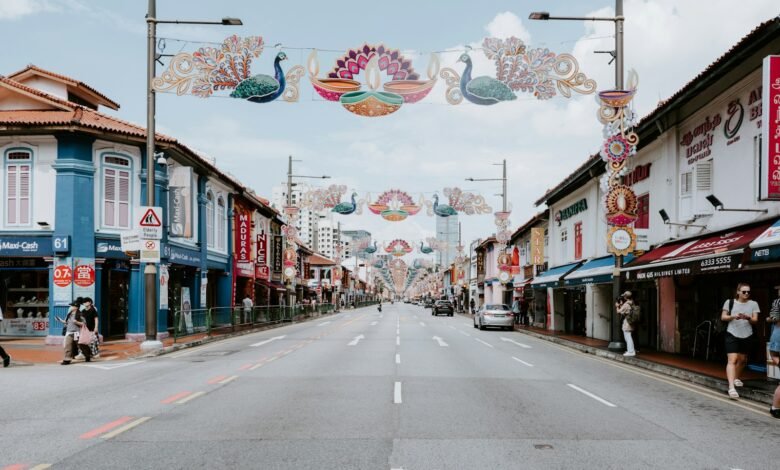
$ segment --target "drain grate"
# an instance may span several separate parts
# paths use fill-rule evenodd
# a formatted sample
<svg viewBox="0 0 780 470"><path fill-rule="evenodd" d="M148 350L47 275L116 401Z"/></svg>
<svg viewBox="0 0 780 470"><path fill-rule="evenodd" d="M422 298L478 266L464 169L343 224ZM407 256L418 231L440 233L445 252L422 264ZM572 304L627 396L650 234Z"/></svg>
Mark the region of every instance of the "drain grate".
<svg viewBox="0 0 780 470"><path fill-rule="evenodd" d="M544 450L553 449L553 446L549 444L535 444L534 447L535 449Z"/></svg>

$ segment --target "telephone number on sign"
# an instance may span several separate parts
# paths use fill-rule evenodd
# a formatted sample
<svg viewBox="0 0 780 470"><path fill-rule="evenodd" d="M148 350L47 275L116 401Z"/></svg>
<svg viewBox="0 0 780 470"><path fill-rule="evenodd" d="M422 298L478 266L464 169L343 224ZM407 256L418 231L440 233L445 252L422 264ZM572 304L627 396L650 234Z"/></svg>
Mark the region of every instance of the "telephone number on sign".
<svg viewBox="0 0 780 470"><path fill-rule="evenodd" d="M716 266L723 266L730 265L731 261L731 257L727 256L725 257L719 257L706 259L701 261L700 268L704 268Z"/></svg>

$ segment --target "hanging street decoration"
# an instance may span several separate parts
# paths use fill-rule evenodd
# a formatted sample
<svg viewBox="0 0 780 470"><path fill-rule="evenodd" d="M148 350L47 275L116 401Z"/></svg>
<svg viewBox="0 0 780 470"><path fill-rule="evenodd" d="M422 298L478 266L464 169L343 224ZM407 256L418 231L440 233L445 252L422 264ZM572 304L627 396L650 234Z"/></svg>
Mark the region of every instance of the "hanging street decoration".
<svg viewBox="0 0 780 470"><path fill-rule="evenodd" d="M637 134L632 130L636 123L636 114L629 106L636 92L638 77L634 70L628 73L627 90L609 90L598 93L601 103L598 116L600 121L604 126L605 141L600 153L602 159L606 164L607 171L601 180L601 190L605 193L604 200L607 221L610 227L607 234L608 252L618 256L624 256L634 251L636 242L635 234L631 226L637 219L638 200L630 186L622 184L621 180L630 170L628 163L631 157L635 155L639 139Z"/></svg>
<svg viewBox="0 0 780 470"><path fill-rule="evenodd" d="M282 232L285 236L286 244L283 254L283 275L286 281L291 282L298 274L297 269L298 261L297 252L297 248L300 241L298 237L298 233L296 228L296 224L299 212L299 208L294 206L287 206L283 209L287 217L287 224L282 227Z"/></svg>
<svg viewBox="0 0 780 470"><path fill-rule="evenodd" d="M413 199L404 191L393 189L382 193L374 203L368 205L368 209L373 213L379 215L386 220L393 222L405 220L410 215L416 215L420 210L422 206L414 203Z"/></svg>
<svg viewBox="0 0 780 470"><path fill-rule="evenodd" d="M244 38L234 35L225 39L220 47L202 47L193 53L183 52L176 54L162 75L153 79L152 86L157 91L168 91L174 89L178 95L190 94L205 98L212 96L216 92L232 90L228 96L258 103L267 103L281 97L283 101L294 102L299 98L298 84L305 71L301 65L292 66L285 74L280 64L287 59L286 52L278 52L273 62L274 74L251 74L252 61L261 55L264 49L264 42L262 36L252 36Z"/></svg>
<svg viewBox="0 0 780 470"><path fill-rule="evenodd" d="M472 77L472 62L468 52L461 55L458 60L466 65L461 76L452 68L443 68L440 75L445 81L447 88L445 97L449 104L459 105L464 99L478 105L490 105L517 99L516 92L532 93L539 101L553 98L558 92L568 99L573 91L582 94L592 94L597 88L596 82L579 71L579 65L575 58L568 54L557 54L546 48L528 49L521 39L513 37L507 39L485 38L482 45L482 49L489 60L493 60L496 65L496 78L486 76Z"/></svg>
<svg viewBox="0 0 780 470"><path fill-rule="evenodd" d="M427 207L427 211L429 216L435 215L441 217L448 217L452 215L456 215L458 212L452 206L445 204L440 204L438 194L433 194L433 203L430 201L426 201L424 202Z"/></svg>
<svg viewBox="0 0 780 470"><path fill-rule="evenodd" d="M444 188L443 193L449 200L449 204L455 211L469 215L489 214L492 209L486 202L483 196L474 194L469 192L464 192L458 187L452 188Z"/></svg>
<svg viewBox="0 0 780 470"><path fill-rule="evenodd" d="M506 252L511 238L511 233L509 229L510 223L509 217L512 211L499 211L495 213L496 237L498 245L498 249L500 253L497 258L498 271L498 279L502 284L506 284L512 279L511 270L511 256Z"/></svg>
<svg viewBox="0 0 780 470"><path fill-rule="evenodd" d="M424 254L429 254L433 253L434 250L435 249L430 246L426 246L425 247L424 242L421 241L419 251Z"/></svg>
<svg viewBox="0 0 780 470"><path fill-rule="evenodd" d="M387 253L393 256L397 257L401 257L412 252L413 248L405 240L397 239L390 242L384 249Z"/></svg>
<svg viewBox="0 0 780 470"><path fill-rule="evenodd" d="M343 185L331 185L326 188L319 188L304 192L301 196L300 208L315 211L322 211L326 209L332 209L338 205L341 199L348 189Z"/></svg>

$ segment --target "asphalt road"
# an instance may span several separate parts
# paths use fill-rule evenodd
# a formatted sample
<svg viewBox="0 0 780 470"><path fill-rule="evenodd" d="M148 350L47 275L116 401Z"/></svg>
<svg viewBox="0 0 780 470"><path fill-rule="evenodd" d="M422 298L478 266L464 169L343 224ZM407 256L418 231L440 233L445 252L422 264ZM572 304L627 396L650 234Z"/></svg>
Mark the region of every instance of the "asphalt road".
<svg viewBox="0 0 780 470"><path fill-rule="evenodd" d="M780 425L763 407L736 400L687 383L578 352L515 332L475 330L467 317L434 317L423 307L395 303L380 312L366 308L239 337L159 357L121 362L108 361L67 366L51 365L0 369L0 468L126 468L378 469L673 468L767 469L780 467Z"/></svg>

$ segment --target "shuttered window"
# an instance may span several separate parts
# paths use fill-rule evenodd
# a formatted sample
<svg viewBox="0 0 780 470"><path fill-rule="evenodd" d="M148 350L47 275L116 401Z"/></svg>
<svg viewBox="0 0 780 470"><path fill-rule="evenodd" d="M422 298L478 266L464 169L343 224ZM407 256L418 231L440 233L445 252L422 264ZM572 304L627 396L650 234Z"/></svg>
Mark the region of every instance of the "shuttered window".
<svg viewBox="0 0 780 470"><path fill-rule="evenodd" d="M696 215L707 215L714 213L714 207L705 198L712 193L713 160L700 162L695 164L695 187Z"/></svg>
<svg viewBox="0 0 780 470"><path fill-rule="evenodd" d="M217 249L222 250L226 250L226 231L227 227L226 212L226 207L224 198L220 196L217 203L217 212L216 223L218 224L217 229L218 236L217 243Z"/></svg>
<svg viewBox="0 0 780 470"><path fill-rule="evenodd" d="M6 156L6 173L5 182L6 192L5 196L6 202L5 221L6 225L13 226L25 226L30 224L31 218L31 195L32 173L32 152L22 151L9 152Z"/></svg>
<svg viewBox="0 0 780 470"><path fill-rule="evenodd" d="M207 246L212 249L215 245L215 206L214 197L211 191L208 191L206 196L207 200Z"/></svg>
<svg viewBox="0 0 780 470"><path fill-rule="evenodd" d="M130 229L131 185L130 159L112 156L104 158L103 179L103 226L107 228Z"/></svg>
<svg viewBox="0 0 780 470"><path fill-rule="evenodd" d="M679 206L680 218L683 220L689 220L693 215L693 172L691 171L680 174L680 208Z"/></svg>

